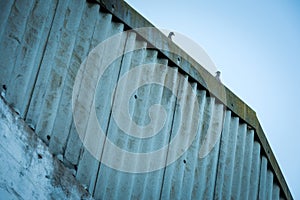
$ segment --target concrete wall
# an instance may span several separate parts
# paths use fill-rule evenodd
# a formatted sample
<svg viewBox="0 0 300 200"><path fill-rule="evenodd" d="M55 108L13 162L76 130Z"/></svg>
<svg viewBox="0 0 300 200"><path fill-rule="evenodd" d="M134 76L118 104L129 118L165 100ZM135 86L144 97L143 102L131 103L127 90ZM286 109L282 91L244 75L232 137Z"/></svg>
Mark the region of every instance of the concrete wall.
<svg viewBox="0 0 300 200"><path fill-rule="evenodd" d="M0 170L0 199L92 199L88 192L78 183L72 174L71 171L64 167L57 159L53 157L48 148L18 115L11 110L4 100L0 97Z"/></svg>
<svg viewBox="0 0 300 200"><path fill-rule="evenodd" d="M102 1L89 3L81 0L50 1L20 0L13 1L5 0L0 2L2 10L0 17L0 70L0 81L6 101L34 131L37 135L48 147L51 154L60 159L69 170L73 172L79 182L97 199L191 199L247 199L288 199L292 198L279 168L253 111L186 54L163 35L154 29L143 29L123 32L131 28L150 26L148 22L122 1ZM22 188L22 182L15 178L16 188ZM7 174L1 173L1 179L8 180ZM43 163L44 167L53 166L49 157L50 163ZM161 105L165 112L159 106L150 107L156 104ZM71 187L77 183L69 182Z"/></svg>

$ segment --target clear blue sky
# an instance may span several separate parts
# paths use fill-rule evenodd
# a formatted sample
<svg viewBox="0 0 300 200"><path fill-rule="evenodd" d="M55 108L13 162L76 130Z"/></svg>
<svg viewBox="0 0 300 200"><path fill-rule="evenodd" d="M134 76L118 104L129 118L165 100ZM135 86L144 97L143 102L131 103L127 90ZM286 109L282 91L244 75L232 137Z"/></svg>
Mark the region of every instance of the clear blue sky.
<svg viewBox="0 0 300 200"><path fill-rule="evenodd" d="M300 45L300 1L282 1L278 0L252 1L206 1L192 0L188 1L168 0L161 1L155 0L150 1L132 0L125 0L157 27L169 29L179 32L189 37L199 44L208 54L222 74L223 83L255 110L293 195L294 199L300 199L300 133L299 129L300 121Z"/></svg>

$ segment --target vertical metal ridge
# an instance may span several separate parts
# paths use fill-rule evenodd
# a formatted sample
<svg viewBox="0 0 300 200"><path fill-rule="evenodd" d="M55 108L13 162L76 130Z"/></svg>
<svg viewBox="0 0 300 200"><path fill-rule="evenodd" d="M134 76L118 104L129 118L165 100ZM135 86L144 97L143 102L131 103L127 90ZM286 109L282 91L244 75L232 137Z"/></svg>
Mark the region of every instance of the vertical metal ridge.
<svg viewBox="0 0 300 200"><path fill-rule="evenodd" d="M36 126L36 121L32 121L32 119L28 118L28 114L29 108L33 99L33 93L35 90L36 84L39 77L41 67L43 59L44 58L47 47L47 45L49 42L50 35L52 34L52 29L54 22L54 21L58 7L59 2L57 0L54 5L52 9L53 13L47 17L48 25L45 32L43 33L42 38L44 38L44 40L40 45L38 49L38 53L37 57L35 61L36 70L31 74L32 78L31 87L29 91L28 92L28 102L26 102L26 106L24 112L24 116L26 123L28 123L31 127L35 128Z"/></svg>
<svg viewBox="0 0 300 200"><path fill-rule="evenodd" d="M182 80L185 82L184 88L185 86L184 91L186 93L183 93L185 100L180 106L182 106L182 112L187 114L183 114L182 117L188 117L180 120L183 126L184 124L184 120L189 131L187 132L189 133L186 137L189 139L185 141L187 142L192 141L196 138L192 138L193 134L192 132L191 134L191 128L199 124L193 119L195 110L195 106L200 106L197 104L195 104L195 100L197 97L197 85L196 83L192 83L192 85L189 81L187 77ZM191 170L189 166L191 161L189 156L188 155L189 153L188 148L185 153L175 162L178 167L177 169L174 169L174 174L175 174L177 170L177 179L174 177L178 182L177 183L171 183L177 185L177 187L173 185L171 187L177 189L177 194L179 198L187 198L186 188L184 184L185 182L186 184L185 177L189 174ZM192 90L193 88L193 92L194 93L190 94L187 93L188 89L186 88L188 84L191 84ZM171 195L171 198L176 197L173 195ZM178 174L178 170L180 170L180 174ZM186 110L185 112L185 108L189 108ZM195 114L198 115L198 113Z"/></svg>
<svg viewBox="0 0 300 200"><path fill-rule="evenodd" d="M191 195L190 183L193 179L194 172L192 167L193 165L193 161L194 163L196 158L197 160L198 155L193 155L193 151L192 150L190 145L186 152L180 157L183 157L179 159L179 163L181 163L182 167L182 172L181 181L178 188L182 188L181 191L179 198L184 199L189 199ZM196 110L198 110L201 114L201 108L198 101L196 104L194 100L198 100L198 96L197 83L193 82L193 83L189 82L188 84L190 84L192 88L194 94L187 94L187 96L191 96L189 101L186 102L184 106L189 105L191 114L190 115L190 119L187 119L192 122L194 123L189 124L189 132L190 134L188 135L189 141L192 141L191 145L196 142L195 140L199 138L197 132L198 134L199 127L197 129L194 138L192 136L194 135L191 132L192 127L197 126L199 126L199 125L198 121L195 121L194 117L199 115L199 113L195 113ZM198 108L196 109L196 105ZM186 119L181 119L184 120Z"/></svg>
<svg viewBox="0 0 300 200"><path fill-rule="evenodd" d="M176 162L163 169L163 181L161 190L160 195L160 199L170 199L171 185L170 181L172 181L173 172L175 167ZM175 101L175 106L173 112L173 116L171 122L171 128L170 132L168 136L168 145L171 141L172 135L174 135L174 131L176 131L176 122L175 122L177 117L176 113L178 112L179 101L178 97L177 97ZM174 76L176 83L178 80L178 87L176 96L180 95L179 94L180 92L180 88L182 87L182 81L183 77L182 75L178 73L176 77ZM168 149L165 163L167 163L168 155L169 151Z"/></svg>
<svg viewBox="0 0 300 200"><path fill-rule="evenodd" d="M35 56L36 58L38 48L45 23L45 19L49 10L48 6L51 7L51 4L44 2L34 2L32 9L27 17L26 23L24 29L21 42L19 46L16 50L16 59L11 71L10 81L9 79L8 83L9 89L7 92L6 99L11 102L15 109L24 117L25 108L29 98L26 92L32 88L28 88L31 81L31 74L35 67L34 64Z"/></svg>
<svg viewBox="0 0 300 200"><path fill-rule="evenodd" d="M234 169L232 186L231 191L231 198L236 199L240 198L241 182L242 181L241 179L243 171L243 162L245 147L245 142L247 130L247 125L243 123L241 124L239 124L236 146L236 150L234 164Z"/></svg>
<svg viewBox="0 0 300 200"><path fill-rule="evenodd" d="M151 106L151 102L150 102L153 97L151 94L151 87L152 86L148 87L143 86L138 89L134 95L133 105L134 109L132 115L132 120L136 122L139 126L144 126L148 123L150 123L148 118L149 107ZM142 189L146 183L145 179L147 175L145 174L132 174L128 187L129 189L128 193L128 198L133 199L137 199L143 196L147 191ZM135 152L144 152L143 149L147 148L149 144L145 147L143 147L143 142L139 139L134 138L132 142L133 143L137 142L136 147L129 148L132 150L135 150ZM145 53L143 63L144 64L151 62L155 63L155 58L153 52L149 57L148 50ZM154 73L153 68L149 68L148 72L150 76ZM134 163L137 167L141 161L135 158ZM162 93L161 91L157 91L158 99L161 99ZM120 199L122 196L121 194L118 198ZM155 193L153 189L153 196ZM142 162L147 162L146 160ZM143 133L140 134L143 135Z"/></svg>
<svg viewBox="0 0 300 200"><path fill-rule="evenodd" d="M119 199L123 198L129 200L132 192L132 185L134 180L135 174L121 173L115 177L114 174L111 174L110 182L115 182L115 187L122 191L126 191L126 193L124 192L115 191L110 197L114 199ZM132 57L131 63L129 69L126 73L130 73L131 69L138 69L136 76L137 78L134 83L136 87L140 85L142 71L139 65L143 64L146 56L146 49L147 43L144 41L135 40L135 49L139 50L134 51ZM134 138L130 135L128 135L132 133L124 132L120 130L115 132L111 132L110 136L116 138L122 148L128 151L133 152L137 149L139 145ZM139 89L135 94L134 101L128 102L129 106L129 111L131 119L130 120L134 123L139 123L142 119L141 115L139 119L136 115L140 115L141 108L136 107L140 98ZM122 163L120 167L123 167L126 162L122 156ZM132 129L132 123L129 124L128 123L129 130ZM130 80L126 80L125 84L131 84ZM133 169L135 160L132 161ZM123 101L128 101L125 97ZM119 96L119 97L123 99L123 96ZM113 120L116 120L111 118L110 122ZM103 198L108 198L108 195ZM126 109L125 107L120 109ZM126 92L128 91L123 91Z"/></svg>
<svg viewBox="0 0 300 200"><path fill-rule="evenodd" d="M99 12L94 16L97 20L97 21L95 26L92 41L91 39L90 49L94 48L100 43L104 41L110 36L111 28L112 15L107 13Z"/></svg>
<svg viewBox="0 0 300 200"><path fill-rule="evenodd" d="M213 166L213 160L215 159L214 154L216 153L217 149L214 150L204 157L200 156L201 149L206 149L210 146L204 142L211 137L209 132L212 121L214 118L214 110L218 107L215 107L215 99L210 97L206 97L206 92L200 92L204 95L201 99L200 103L202 108L200 110L201 112L198 124L199 124L198 133L199 135L196 141L197 148L195 149L196 153L196 157L195 164L193 183L194 187L190 194L192 199L199 199L204 198L205 193L207 194L214 191L208 191L206 187L206 183L212 183L213 180L209 180L209 179L204 172L208 169L208 165Z"/></svg>
<svg viewBox="0 0 300 200"><path fill-rule="evenodd" d="M38 121L42 120L39 118L41 113L41 109L44 101L46 90L44 87L47 86L50 77L50 73L52 68L54 55L58 46L57 38L61 37L61 33L60 29L63 25L63 18L64 20L63 14L66 10L67 5L67 1L58 1L58 6L57 6L50 34L47 41L47 45L45 49L43 57L39 67L39 72L38 72L31 98L26 118L35 128L38 135L41 133L37 129ZM42 138L43 140L46 138Z"/></svg>
<svg viewBox="0 0 300 200"><path fill-rule="evenodd" d="M120 72L121 59L116 59L104 73L110 74L110 76L104 75L102 77L98 77L98 71L92 81L95 83L92 93L92 104L95 104L95 108L91 107L88 109L94 109L97 115L98 121L100 117L100 121L96 122L100 124L101 129L103 125L101 122L105 121L105 123L109 124L110 111L110 107L112 96L113 87L115 86ZM78 149L80 148L80 157L78 161L78 170L76 176L79 180L83 182L90 192L93 193L95 189L98 175L99 167L99 157L95 158L96 155L91 155L89 151L84 147L80 145ZM99 58L98 66L104 65L105 61L105 57L111 55L111 47L117 49L122 53L126 43L125 38L120 38L117 40L113 42L115 42L112 47L110 46L111 44L106 45L101 53L99 54L103 53ZM94 134L99 132L93 121L89 117L86 125L85 132L84 142L88 142L89 140L93 140ZM110 26L109 30L107 31L108 37L113 35L122 31L124 27L123 24L115 23L111 23L111 21L106 21ZM100 140L96 151L101 154L103 145L105 141ZM98 84L97 86L98 81L103 81ZM106 94L102 95L104 91Z"/></svg>
<svg viewBox="0 0 300 200"><path fill-rule="evenodd" d="M267 166L268 162L266 157L264 156L262 156L261 159L261 167L260 171L259 188L259 199L266 199L267 195L267 188L266 190L267 184L266 186L267 180Z"/></svg>
<svg viewBox="0 0 300 200"><path fill-rule="evenodd" d="M275 183L273 185L272 195L272 199L275 200L279 200L280 194L280 190L279 186Z"/></svg>
<svg viewBox="0 0 300 200"><path fill-rule="evenodd" d="M6 30L5 27L7 26L7 22L10 15L11 15L12 7L15 2L14 0L4 0L0 1L0 6L1 10L0 17L0 41L2 40L2 36L4 31Z"/></svg>
<svg viewBox="0 0 300 200"><path fill-rule="evenodd" d="M250 185L249 192L249 199L258 199L258 198L259 178L261 162L261 158L260 156L261 152L261 148L260 144L256 141L255 140L253 147L253 151L251 169Z"/></svg>
<svg viewBox="0 0 300 200"><path fill-rule="evenodd" d="M82 147L82 143L77 141L80 141L74 122L75 121L72 121L71 130L67 141L65 153L64 154L66 159L74 165L77 165ZM90 50L95 47L109 35L111 19L113 17L109 14L106 14L100 13L97 17L96 27L93 34L92 40L90 46ZM89 104L82 105L84 108L87 119L89 116L89 112L91 108L91 104L89 101ZM87 91L89 90L85 89L86 91L80 91L82 92L86 92L86 96L91 98L93 98L89 96L92 94ZM85 84L87 80L81 80L81 88ZM87 125L85 120L82 125L85 130ZM83 74L87 73L89 72L84 71Z"/></svg>
<svg viewBox="0 0 300 200"><path fill-rule="evenodd" d="M33 9L24 34L25 44L23 48L26 53L24 55L21 59L22 60L19 65L14 72L17 77L13 84L15 85L13 100L20 111L21 116L25 118L30 101L32 92L34 89L36 78L38 76L39 68L40 63L43 56L43 49L46 44L49 34L55 13L57 5L57 1L52 1L51 4L44 2L37 1ZM22 74L22 76L19 75Z"/></svg>
<svg viewBox="0 0 300 200"><path fill-rule="evenodd" d="M173 87L172 88L175 92L176 93L167 94L167 90L164 90L164 92L167 96L167 98L162 100L161 102L164 102L164 100L167 105L167 109L170 109L168 117L168 122L165 133L165 137L163 137L163 142L167 145L169 145L171 140L171 136L174 129L175 108L177 106L178 100L177 96L178 94L178 88L180 83L180 79L181 79L180 75L178 72L178 68L172 68L172 69L168 67L167 69L168 71L166 75L165 80L166 82L170 82ZM161 200L162 199L163 191L166 175L167 166L168 150L166 154L167 155L161 155L161 157L165 156L165 166L164 168L160 170L159 174L161 174L161 179L160 188L158 191L158 196ZM168 65L165 59L158 59L159 63ZM155 179L155 173L154 175L148 178L148 180L150 179L151 180ZM151 183L147 183L147 188L151 187ZM153 90L154 94L155 90Z"/></svg>
<svg viewBox="0 0 300 200"><path fill-rule="evenodd" d="M121 66L123 62L123 56L113 61L113 62L107 70L110 75L108 78L109 80L105 82L105 77L103 82L109 84L105 88L107 97L103 98L103 94L102 92L103 88L101 83L99 83L95 96L96 106L96 112L98 112L98 123L101 123L101 127L107 126L104 130L108 129L111 122L112 113L111 106L114 104L115 98L113 91L113 87L116 87L118 81L120 77L121 70ZM97 188L97 181L99 173L100 167L100 162L93 157L89 156L91 158L88 160L81 160L80 162L90 165L93 168L90 180L90 184L89 189L91 193L94 193ZM122 31L124 27L123 24L117 23L112 23L112 31L109 35L113 35ZM124 52L129 38L127 34L127 37L120 40L119 45L115 48L119 48L121 52ZM106 137L101 145L103 146L99 145L98 150L102 156L102 152L103 153L106 140ZM106 107L103 112L97 110L98 106L102 106L104 105ZM104 120L108 124L106 125L102 124ZM104 100L103 104L101 105L101 100ZM93 132L93 129L89 130ZM84 154L86 151L84 148ZM97 159L101 160L101 157ZM87 128L87 132L89 131Z"/></svg>
<svg viewBox="0 0 300 200"><path fill-rule="evenodd" d="M135 174L134 173L130 188L130 193L132 193L128 196L132 199L157 199L159 196L160 188L162 184L162 175L163 171L159 169L151 173L149 167L149 173ZM154 121L150 122L149 113L149 108L154 104L165 105L163 101L165 97L165 90L162 86L152 85L146 85L139 88L137 92L137 96L136 100L140 101L140 105L137 110L141 110L141 113L134 113L133 120L137 120L137 121L141 126L145 126L150 123L154 123L157 124L158 116L153 119ZM150 152L160 144L159 139L164 140L168 139L168 129L163 128L163 129L152 137L151 138L141 139L138 140L137 148L137 152ZM156 66L160 62L157 58L157 51L151 50L146 50L147 55L142 65L147 64L149 76L156 76L154 67L159 67L161 70L161 79L166 80L167 78L167 74L171 72L168 71L167 63L163 66ZM164 107L168 115L167 120L174 114L171 112L172 108L172 103L170 103L170 108ZM142 162L147 162L150 168L152 160L146 160ZM139 165L140 160L136 159L135 161L135 165ZM169 121L166 121L165 126L168 126ZM166 136L159 137L158 134L164 135ZM149 141L146 144L145 141ZM150 185L147 183L151 182Z"/></svg>
<svg viewBox="0 0 300 200"><path fill-rule="evenodd" d="M100 164L98 170L93 193L95 198L102 199L106 197L109 198L108 194L109 195L113 193L113 191L112 187L114 187L114 183L111 184L111 174L115 174L113 175L116 176L121 172L119 172L108 167L101 163ZM129 70L131 63L132 57L134 52L133 52L136 42L136 34L132 32L130 32L127 37L125 45L125 52L129 52L122 56L122 61L120 65L120 66L119 79L121 75L122 74ZM107 137L113 132L117 131L115 126L111 126L111 107L110 110L110 115L109 115L105 124L104 130L106 134L106 138ZM106 139L103 144L103 147L102 152L104 151ZM107 183L105 185L101 184L103 182ZM102 158L103 157L100 157L100 162Z"/></svg>
<svg viewBox="0 0 300 200"><path fill-rule="evenodd" d="M226 110L224 117L223 128L220 140L220 145L218 157L217 171L217 175L215 183L214 192L214 198L216 199L220 199L222 198L222 194L224 183L225 172L226 162L227 150L228 142L230 131L230 126L232 118L231 117L231 111Z"/></svg>
<svg viewBox="0 0 300 200"><path fill-rule="evenodd" d="M164 82L168 85L172 85L172 90L170 91L165 88L160 88L163 89L162 97L160 100L160 104L165 106L167 113L167 120L164 128L161 133L161 138L156 136L155 140L151 140L151 146L155 146L157 149L161 144L161 148L166 146L170 144L171 139L171 135L174 130L174 123L173 125L175 114L175 108L178 101L177 97L178 93L178 87L180 83L181 76L178 72L178 68L170 68L167 64L169 63L164 59L160 59L158 58L157 62L165 66L167 66L165 70ZM144 190L150 190L152 184L155 184L155 193L158 196L150 195L150 199L153 198L157 198L161 197L162 193L162 189L164 184L165 178L165 174L168 164L167 162L169 150L169 146L168 146L166 154L162 154L158 160L164 162L164 168L160 169L157 173L153 173L149 175L146 175L146 185L144 186ZM151 87L151 94L155 94L155 87ZM143 197L147 197L150 192L151 191L147 191L147 193L144 193ZM160 175L160 179L156 179L156 175Z"/></svg>
<svg viewBox="0 0 300 200"><path fill-rule="evenodd" d="M1 39L0 44L0 52L1 64L0 62L1 73L0 77L1 85L6 85L7 89L7 92L12 92L11 89L12 85L9 85L9 80L11 79L13 70L15 68L16 62L22 51L21 45L23 42L24 31L25 31L29 16L33 6L33 0L25 1L15 1L13 5L11 10L10 15L7 20L6 26ZM24 7L29 9L23 9ZM18 110L18 108L15 109Z"/></svg>
<svg viewBox="0 0 300 200"><path fill-rule="evenodd" d="M109 26L102 26L102 29L99 29L98 23L102 22L102 24L108 24L111 20L111 15L100 15L98 12L99 7L96 5L90 6L86 4L86 11L82 13L84 16L82 22L82 29L79 28L79 39L78 48L73 51L74 61L74 66L81 65L88 53L102 40L98 38L106 37L108 30L107 30ZM82 144L78 136L78 134L73 121L73 116L70 112L69 120L70 132L69 134L66 129L66 136L67 136L60 146L64 149L64 153L66 160L70 161L73 165L77 166ZM71 104L70 103L71 99L72 88L74 83L75 75L79 72L77 68L72 72L71 82L70 86L71 91L69 93L70 96L67 103ZM85 181L83 181L83 182L85 186ZM71 106L69 104L70 108L71 110ZM50 145L51 148L51 142Z"/></svg>
<svg viewBox="0 0 300 200"><path fill-rule="evenodd" d="M202 144L201 143L200 138L203 133L202 131L204 110L207 108L205 107L207 104L206 91L202 90L197 90L197 97L199 104L199 115L198 126L197 134L195 140L189 149L189 160L188 164L190 165L191 175L190 174L191 178L189 185L190 184L192 183L193 187L189 187L188 184L186 185L187 189L186 191L187 193L187 198L190 199L196 199L200 197L195 194L195 192L200 190L199 187L201 188L203 187L201 185L199 186L199 180L202 175L203 174L199 174L198 165L201 160L199 157L199 150Z"/></svg>
<svg viewBox="0 0 300 200"><path fill-rule="evenodd" d="M153 172L141 174L143 176L135 176L136 178L132 181L139 180L139 181L132 185L133 190L132 191L131 198L137 198L141 197L144 199L157 199L160 194L160 188L162 184L163 176L163 170L159 169L159 170ZM169 121L166 121L162 130L154 135L154 136L145 140L148 141L144 147L140 141L140 147L137 152L149 152L154 151L154 148L157 148L160 143L159 141L160 137L162 141L168 141L169 137L168 129L165 129ZM149 92L148 96L144 96L144 99L149 99L145 108L149 109L151 105L156 103L164 107L163 99L165 94L165 89L161 86L152 85L148 87ZM162 71L161 79L167 80L166 79L168 71L168 66L163 66L165 67L159 66ZM165 107L167 114L167 120L171 118L173 114L172 109L168 110L169 109ZM151 159L146 161L149 167L148 168L150 171L151 162L156 162ZM155 71L153 67L151 67L151 75L155 77ZM158 117L155 117L153 123L157 126ZM149 120L143 122L146 126L146 122L151 123ZM158 158L156 160L162 160L164 159ZM169 105L173 106L175 106L170 103ZM137 163L141 161L136 160ZM163 155L160 156L164 158ZM157 60L154 62L157 63ZM144 118L145 120L148 118ZM158 136L162 135L162 137ZM147 183L150 182L151 184ZM156 54L153 55L156 56Z"/></svg>
<svg viewBox="0 0 300 200"><path fill-rule="evenodd" d="M240 194L240 198L243 199L248 199L249 195L250 187L251 166L252 159L253 155L254 135L254 131L252 130L247 130L246 137L245 146L244 159L244 163L242 171L243 171L242 176L242 180L241 187L242 191Z"/></svg>
<svg viewBox="0 0 300 200"><path fill-rule="evenodd" d="M35 109L39 109L40 114L39 115L38 121L36 126L36 130L42 140L43 139L49 145L49 135L51 138L54 123L62 93L63 88L65 85L65 79L69 68L69 64L72 56L72 52L75 44L83 8L84 6L84 2L76 4L69 2L67 6L63 21L60 28L61 32L61 37L57 41L58 44L54 54L51 68L50 72L48 76L47 84L44 84L43 91L44 89L44 97L42 100L41 107Z"/></svg>
<svg viewBox="0 0 300 200"><path fill-rule="evenodd" d="M229 154L227 155L226 160L227 165L225 166L225 170L224 179L226 184L224 185L223 190L222 192L225 199L230 199L231 195L232 181L233 181L234 167L235 153L236 143L238 132L239 118L237 117L232 117L232 122L230 125L230 137L229 135L227 150Z"/></svg>
<svg viewBox="0 0 300 200"><path fill-rule="evenodd" d="M221 132L223 127L224 109L222 104L220 104L216 103L214 98L214 106L212 119L210 123L210 128L207 134L206 135L205 140L201 143L209 141L208 145L209 149L208 153L209 152L203 160L208 160L204 162L208 164L204 165L205 169L205 176L211 177L204 181L206 182L205 183L205 187L204 194L203 198L210 198L212 199L214 195L215 184L217 177L217 171L219 155ZM206 138L211 138L207 140L206 139ZM201 154L201 150L200 148L200 152ZM213 143L211 142L214 141Z"/></svg>
<svg viewBox="0 0 300 200"><path fill-rule="evenodd" d="M88 7L85 3L85 7L83 12L83 16L80 23L76 40L74 48L72 52L72 57L69 65L68 72L66 77L65 84L59 104L58 112L53 126L52 135L52 139L50 140L49 147L53 154L64 154L65 148L69 134L73 118L72 111L72 107L70 103L72 100L72 92L75 79L77 73L82 63L88 54L90 46L90 42L93 35L94 29L97 19L97 17L93 17L98 13L98 6Z"/></svg>
<svg viewBox="0 0 300 200"><path fill-rule="evenodd" d="M196 106L192 103L196 97L196 94L187 94L187 88L190 83L187 76L183 76L179 76L180 80L180 84L178 88L178 93L177 98L182 100L177 100L174 117L175 122L179 122L188 129L191 128L190 123L193 123L193 120L191 120L193 113L193 107ZM170 188L163 191L162 198L172 198L172 199L176 198L175 193L180 198L182 194L180 189L183 181L184 173L186 167L185 165L187 161L182 159L186 159L186 153L184 153L178 160L168 166L165 170L166 170L164 179L163 188ZM176 125L173 124L174 128L172 130L171 137L177 133ZM195 138L190 138L190 135L186 135L189 139L184 142L190 142L188 141ZM172 150L168 150L167 160L169 157L169 153L174 153L170 151ZM180 153L180 149L178 149L176 153ZM181 119L184 115L185 119ZM192 95L189 98L188 95ZM188 104L190 106L184 106ZM174 174L176 171L176 177Z"/></svg>
<svg viewBox="0 0 300 200"><path fill-rule="evenodd" d="M98 19L98 11L99 7L98 5L90 6L84 4L82 15L79 26L75 44L73 49L68 71L67 76L65 82L65 86L62 92L62 96L59 104L58 113L54 123L51 140L50 139L49 147L52 153L56 154L60 154L64 155L69 137L70 134L77 134L75 129L71 129L73 120L72 107L70 103L72 100L72 95L74 80L83 61L84 61L90 50L91 42L93 38L94 30L95 25ZM81 144L80 140L77 136L76 144ZM85 181L79 179L83 185L87 185ZM76 170L75 166L72 170ZM71 168L73 166L68 166ZM72 149L67 149L70 150L72 151Z"/></svg>
<svg viewBox="0 0 300 200"><path fill-rule="evenodd" d="M215 190L215 194L214 194L216 199L222 199L224 194L222 192L229 193L228 191L225 191L224 187L231 183L227 180L226 176L227 166L228 166L227 159L229 153L231 153L228 148L229 145L233 145L234 147L234 144L229 144L229 142L228 142L231 136L230 134L232 127L233 119L231 116L231 111L226 111L224 123L224 125L221 137L220 146L219 157L217 175ZM225 182L226 184L223 183Z"/></svg>
<svg viewBox="0 0 300 200"><path fill-rule="evenodd" d="M267 170L267 174L266 185L267 186L266 191L266 199L268 200L272 200L273 188L274 183L273 182L273 173L269 170Z"/></svg>

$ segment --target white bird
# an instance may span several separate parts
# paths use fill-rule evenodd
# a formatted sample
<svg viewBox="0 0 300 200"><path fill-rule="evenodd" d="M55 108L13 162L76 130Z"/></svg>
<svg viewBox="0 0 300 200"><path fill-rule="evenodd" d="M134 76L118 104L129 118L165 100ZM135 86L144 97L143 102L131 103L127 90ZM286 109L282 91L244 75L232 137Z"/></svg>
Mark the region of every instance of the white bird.
<svg viewBox="0 0 300 200"><path fill-rule="evenodd" d="M215 77L220 83L221 81L220 77L221 73L220 71L217 71Z"/></svg>
<svg viewBox="0 0 300 200"><path fill-rule="evenodd" d="M170 32L168 36L169 39L172 40L172 36L175 36L174 32Z"/></svg>

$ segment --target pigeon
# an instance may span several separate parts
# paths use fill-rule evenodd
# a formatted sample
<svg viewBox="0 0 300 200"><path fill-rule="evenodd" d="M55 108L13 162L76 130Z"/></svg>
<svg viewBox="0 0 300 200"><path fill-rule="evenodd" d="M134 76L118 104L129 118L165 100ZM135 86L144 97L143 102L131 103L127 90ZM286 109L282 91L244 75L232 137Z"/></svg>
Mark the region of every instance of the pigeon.
<svg viewBox="0 0 300 200"><path fill-rule="evenodd" d="M175 36L174 32L170 32L168 36L169 39L172 40L172 36Z"/></svg>
<svg viewBox="0 0 300 200"><path fill-rule="evenodd" d="M215 77L220 83L221 81L220 77L221 73L220 71L217 71Z"/></svg>

